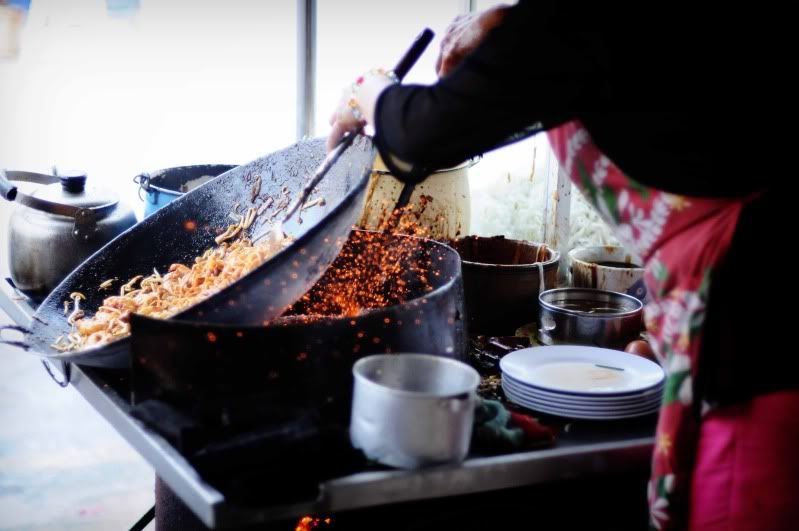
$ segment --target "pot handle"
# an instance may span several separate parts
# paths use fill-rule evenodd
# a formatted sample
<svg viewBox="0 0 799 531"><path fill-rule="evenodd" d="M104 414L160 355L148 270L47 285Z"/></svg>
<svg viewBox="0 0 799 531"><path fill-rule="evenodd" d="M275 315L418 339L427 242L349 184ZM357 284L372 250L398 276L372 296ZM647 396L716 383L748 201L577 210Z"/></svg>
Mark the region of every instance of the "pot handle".
<svg viewBox="0 0 799 531"><path fill-rule="evenodd" d="M61 387L64 388L68 386L71 380L71 364L67 362L61 361L61 365L63 376L62 380L57 379L55 375L49 365L48 361L43 359L41 362L44 367L46 371L53 381Z"/></svg>
<svg viewBox="0 0 799 531"><path fill-rule="evenodd" d="M473 405L476 399L474 393L464 393L457 395L439 399L438 405L443 409L448 410L453 413L456 413L464 409Z"/></svg>
<svg viewBox="0 0 799 531"><path fill-rule="evenodd" d="M144 172L140 174L133 177L133 182L138 185L138 196L141 201L145 201L145 197L142 197L142 192L149 193L150 189L150 181L151 177L149 173Z"/></svg>
<svg viewBox="0 0 799 531"><path fill-rule="evenodd" d="M17 202L31 208L49 213L73 218L80 220L89 217L100 218L105 216L117 207L117 202L112 202L95 207L82 208L53 202L41 199L19 192L17 188L11 181L29 182L41 184L52 184L60 182L60 177L31 172L0 170L0 192L5 200Z"/></svg>
<svg viewBox="0 0 799 531"><path fill-rule="evenodd" d="M539 261L537 264L539 276L539 294L545 292L546 290L545 273L543 263Z"/></svg>
<svg viewBox="0 0 799 531"><path fill-rule="evenodd" d="M24 327L16 325L0 325L0 344L3 344L20 348L26 351L32 347L29 344L23 341L3 339L1 334L5 330L12 330L27 335L32 335L32 331ZM50 366L47 360L42 359L41 362L48 374L59 386L63 388L69 385L71 378L71 364L62 361L62 366L63 380L57 379Z"/></svg>
<svg viewBox="0 0 799 531"><path fill-rule="evenodd" d="M3 344L20 348L27 351L30 347L30 345L24 341L10 340L2 338L2 332L5 330L13 330L21 333L25 335L29 335L32 334L32 331L24 327L16 325L0 325L0 344Z"/></svg>

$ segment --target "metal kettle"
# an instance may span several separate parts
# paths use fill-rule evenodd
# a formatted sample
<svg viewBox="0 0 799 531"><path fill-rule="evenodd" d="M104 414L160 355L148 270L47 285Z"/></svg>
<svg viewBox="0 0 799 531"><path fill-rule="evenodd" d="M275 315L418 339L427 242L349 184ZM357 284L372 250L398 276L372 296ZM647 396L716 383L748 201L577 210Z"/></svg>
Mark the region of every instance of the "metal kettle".
<svg viewBox="0 0 799 531"><path fill-rule="evenodd" d="M13 212L9 220L8 259L11 277L18 289L35 298L43 297L59 284L71 271L106 243L136 223L136 219L132 209L123 205L115 194L110 191L86 187L87 177L85 173L73 172L56 176L20 171L0 171L0 193L4 199L24 205ZM13 185L13 181L44 184L29 195L22 193Z"/></svg>

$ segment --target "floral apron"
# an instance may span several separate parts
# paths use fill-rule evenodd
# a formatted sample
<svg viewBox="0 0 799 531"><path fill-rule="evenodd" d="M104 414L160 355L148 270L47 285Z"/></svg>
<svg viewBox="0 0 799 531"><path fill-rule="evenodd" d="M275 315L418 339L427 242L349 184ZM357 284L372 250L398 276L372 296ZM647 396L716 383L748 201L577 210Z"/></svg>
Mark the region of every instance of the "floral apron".
<svg viewBox="0 0 799 531"><path fill-rule="evenodd" d="M595 146L583 125L575 120L547 133L551 144L565 172L616 231L617 235L627 249L636 253L645 262L645 281L651 300L644 308L645 324L655 352L667 373L667 377L657 430L648 495L651 527L657 529L683 529L686 523L691 477L700 417L706 407L693 400L697 392L694 385L702 338L702 329L713 270L729 249L738 220L747 199L683 197L643 186L627 176Z"/></svg>

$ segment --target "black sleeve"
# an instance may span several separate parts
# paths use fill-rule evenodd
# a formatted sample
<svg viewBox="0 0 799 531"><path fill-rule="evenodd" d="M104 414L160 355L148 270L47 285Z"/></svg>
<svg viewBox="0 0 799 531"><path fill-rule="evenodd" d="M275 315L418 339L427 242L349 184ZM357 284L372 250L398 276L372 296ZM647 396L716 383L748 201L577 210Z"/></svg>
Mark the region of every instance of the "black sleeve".
<svg viewBox="0 0 799 531"><path fill-rule="evenodd" d="M388 88L378 99L375 115L376 143L386 164L402 178L412 179L436 169L455 165L470 157L490 150L524 129L553 127L574 117L572 109L589 108L600 99L605 70L605 48L601 34L579 30L580 25L543 12L540 6L523 1L511 8L501 25L491 31L479 48L449 75L431 86L407 85ZM391 162L397 159L407 164L399 167ZM540 33L537 28L548 28Z"/></svg>

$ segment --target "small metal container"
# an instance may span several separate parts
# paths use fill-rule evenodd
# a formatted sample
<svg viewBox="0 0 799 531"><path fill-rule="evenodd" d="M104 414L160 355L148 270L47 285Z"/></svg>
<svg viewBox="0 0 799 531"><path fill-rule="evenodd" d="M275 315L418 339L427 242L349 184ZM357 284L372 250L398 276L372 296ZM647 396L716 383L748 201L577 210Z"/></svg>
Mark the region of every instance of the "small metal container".
<svg viewBox="0 0 799 531"><path fill-rule="evenodd" d="M354 390L350 428L350 436L353 446L362 450L369 458L390 466L411 469L434 465L459 463L467 456L471 438L477 387L481 378L473 368L457 360L422 354L391 354L371 356L361 359L353 366Z"/></svg>
<svg viewBox="0 0 799 531"><path fill-rule="evenodd" d="M559 344L577 344L619 349L623 349L629 342L638 338L642 329L642 316L643 304L636 298L625 294L609 291L584 288L559 288L545 291L539 295L539 340L546 345Z"/></svg>
<svg viewBox="0 0 799 531"><path fill-rule="evenodd" d="M644 280L644 268L639 265L640 261L622 247L614 246L592 246L572 249L568 254L572 279L570 284L575 287L580 287L607 290L629 294L646 303L647 299L647 290Z"/></svg>

